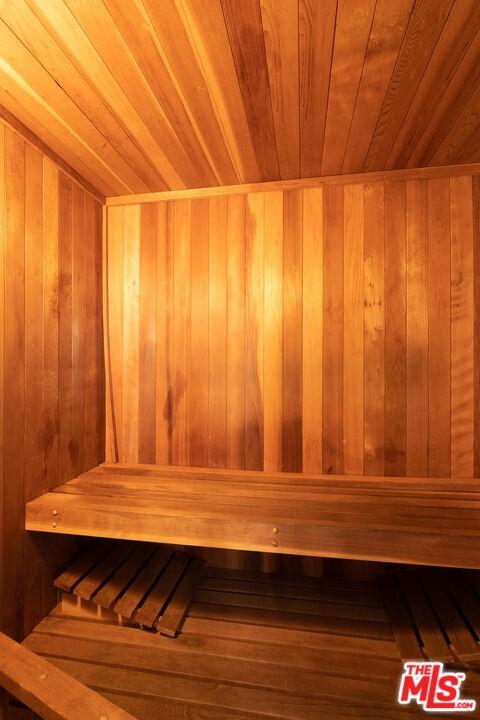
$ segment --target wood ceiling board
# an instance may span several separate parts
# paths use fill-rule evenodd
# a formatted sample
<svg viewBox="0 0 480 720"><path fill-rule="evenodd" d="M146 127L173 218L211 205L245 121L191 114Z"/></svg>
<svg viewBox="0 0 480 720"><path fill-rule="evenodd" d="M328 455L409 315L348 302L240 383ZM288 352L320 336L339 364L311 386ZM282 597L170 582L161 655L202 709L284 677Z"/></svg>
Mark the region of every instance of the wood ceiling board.
<svg viewBox="0 0 480 720"><path fill-rule="evenodd" d="M86 165L94 168L97 175L105 180L110 187L132 191L136 186L127 184L114 172L119 159L116 153L111 153L105 138L62 89L54 79L30 53L7 26L0 21L0 44L2 48L2 56L1 63L2 71L7 73L17 82L22 85L22 89L32 97L32 104L37 101L42 107L36 111L40 116L51 117L51 123L59 126L57 133L64 137L75 149L78 155L84 159ZM119 172L125 174L130 172L128 165L120 160ZM21 77L13 70L16 66L22 68ZM11 87L6 84L5 89Z"/></svg>
<svg viewBox="0 0 480 720"><path fill-rule="evenodd" d="M187 105L182 99L176 88L175 80L168 71L167 60L152 28L145 11L136 1L126 2L120 0L106 0L106 5L117 27L122 35L133 57L172 128L174 128L183 152L190 161L198 178L197 183L201 186L219 182L210 165L200 138L198 136Z"/></svg>
<svg viewBox="0 0 480 720"><path fill-rule="evenodd" d="M169 0L160 4L151 0L50 0L4 0L0 12L3 38L1 58L10 67L0 101L35 134L103 194L116 195L220 186L332 174L473 162L480 159L479 96L477 92L480 51L480 10L474 0L364 0L352 4L349 0L208 0Z"/></svg>
<svg viewBox="0 0 480 720"><path fill-rule="evenodd" d="M144 168L145 158L130 136L91 87L87 80L79 73L67 54L63 52L45 27L27 5L25 0L6 1L2 6L2 18L12 31L31 53L43 66L58 84L79 108L88 108L88 116L116 151L124 160L128 170L124 180L133 187L137 185L147 189L151 187L152 179L149 175L148 166ZM159 181L152 167L151 174ZM135 178L134 182L129 181L129 177ZM113 161L112 168L116 168Z"/></svg>
<svg viewBox="0 0 480 720"><path fill-rule="evenodd" d="M37 101L39 96L32 96L32 91L23 82L19 85L16 81L16 77L11 75L11 68L0 61L0 104L16 119L23 125L29 128L34 127L34 134L54 153L64 159L67 164L72 166L86 182L95 188L97 192L103 196L109 196L113 189L111 185L100 179L91 166L86 164L76 151L78 147L74 139L75 152L72 148L72 138L64 126L56 124L47 107L42 105Z"/></svg>
<svg viewBox="0 0 480 720"><path fill-rule="evenodd" d="M360 3L355 0L345 0L339 3L337 15L327 114L321 171L324 175L337 174L341 172L361 77L376 4L376 0Z"/></svg>
<svg viewBox="0 0 480 720"><path fill-rule="evenodd" d="M53 0L47 4L28 0L29 5L59 45L69 56L77 68L77 72L83 75L101 96L103 100L124 124L131 135L150 160L157 178L158 184L167 187L180 187L184 186L165 154L136 110L117 77L112 75L104 63L98 50L92 44L76 19L61 0Z"/></svg>
<svg viewBox="0 0 480 720"><path fill-rule="evenodd" d="M395 67L376 126L374 135L363 166L366 171L380 169L385 166L390 151L423 74L453 5L453 0L416 0L397 60Z"/></svg>
<svg viewBox="0 0 480 720"><path fill-rule="evenodd" d="M221 0L210 0L207 6L203 0L182 0L183 8L195 40L196 50L200 59L221 123L229 138L230 151L239 175L245 182L255 182L261 179L260 173L240 89L238 84L235 65L222 9Z"/></svg>
<svg viewBox="0 0 480 720"><path fill-rule="evenodd" d="M446 107L451 106L454 96L469 80L478 62L480 38L480 5L474 0L468 0L462 3L458 2L454 5L408 111L390 154L388 162L388 167L403 167L412 166L410 162L412 154L425 134L430 138L439 133L440 125L432 122L437 108L443 104L444 98L448 96ZM440 139L448 129L448 123L443 123L444 133L440 134Z"/></svg>
<svg viewBox="0 0 480 720"><path fill-rule="evenodd" d="M65 0L72 14L79 23L92 45L96 49L105 65L125 93L136 112L159 146L158 138L161 138L161 147L164 151L167 159L181 183L187 186L202 184L201 179L195 168L194 163L188 154L189 148L187 144L182 145L151 88L141 71L122 34L117 28L112 17L102 2L93 3L94 13L91 0ZM174 176L165 175L169 170L162 171L170 183ZM159 81L165 84L165 78L160 76ZM170 91L167 84L166 92Z"/></svg>

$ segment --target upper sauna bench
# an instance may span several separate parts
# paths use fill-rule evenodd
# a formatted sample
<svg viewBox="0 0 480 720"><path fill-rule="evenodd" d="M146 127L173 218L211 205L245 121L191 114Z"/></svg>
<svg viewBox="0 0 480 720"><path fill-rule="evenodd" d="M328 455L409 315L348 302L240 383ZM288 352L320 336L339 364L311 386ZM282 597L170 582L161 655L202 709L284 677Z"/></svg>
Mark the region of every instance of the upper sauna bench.
<svg viewBox="0 0 480 720"><path fill-rule="evenodd" d="M103 464L28 503L26 509L26 529L33 531L265 552L471 568L480 569L480 480L334 476L209 469L178 468L135 464Z"/></svg>

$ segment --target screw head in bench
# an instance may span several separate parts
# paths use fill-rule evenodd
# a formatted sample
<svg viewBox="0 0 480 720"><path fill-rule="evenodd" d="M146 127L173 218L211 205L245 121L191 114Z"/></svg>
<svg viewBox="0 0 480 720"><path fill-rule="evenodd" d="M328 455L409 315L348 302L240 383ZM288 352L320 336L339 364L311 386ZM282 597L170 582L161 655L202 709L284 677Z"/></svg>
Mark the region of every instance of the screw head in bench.
<svg viewBox="0 0 480 720"><path fill-rule="evenodd" d="M52 527L56 528L57 527L57 523L55 521L52 523Z"/></svg>
<svg viewBox="0 0 480 720"><path fill-rule="evenodd" d="M279 530L277 527L274 527L272 531L274 535L278 534Z"/></svg>
<svg viewBox="0 0 480 720"><path fill-rule="evenodd" d="M272 546L276 547L278 546L278 542L275 540L272 541Z"/></svg>
<svg viewBox="0 0 480 720"><path fill-rule="evenodd" d="M48 675L46 673L42 673L40 676L40 679L43 680L47 679Z"/></svg>
<svg viewBox="0 0 480 720"><path fill-rule="evenodd" d="M58 510L54 509L52 512L53 515L56 516L58 515Z"/></svg>

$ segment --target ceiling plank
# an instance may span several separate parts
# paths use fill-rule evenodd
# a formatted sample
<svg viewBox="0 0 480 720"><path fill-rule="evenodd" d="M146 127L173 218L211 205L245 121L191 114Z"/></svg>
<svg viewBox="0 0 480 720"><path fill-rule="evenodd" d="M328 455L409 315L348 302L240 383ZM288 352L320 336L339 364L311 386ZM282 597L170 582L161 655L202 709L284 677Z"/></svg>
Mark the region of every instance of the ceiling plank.
<svg viewBox="0 0 480 720"><path fill-rule="evenodd" d="M361 3L356 0L339 0L337 15L326 124L323 148L321 174L336 174L341 172L359 85L360 81L376 4L376 0L367 0Z"/></svg>
<svg viewBox="0 0 480 720"><path fill-rule="evenodd" d="M298 22L298 0L285 0L280 3L276 0L260 0L268 72L279 164L280 179L290 179L300 177L299 115Z"/></svg>
<svg viewBox="0 0 480 720"><path fill-rule="evenodd" d="M271 180L279 177L279 166L272 106L261 15L259 0L222 0L222 6L238 77L262 180Z"/></svg>
<svg viewBox="0 0 480 720"><path fill-rule="evenodd" d="M322 157L333 51L337 8L337 0L299 0L299 62L300 84L300 133L301 155L301 177L309 177L321 174L322 166Z"/></svg>
<svg viewBox="0 0 480 720"><path fill-rule="evenodd" d="M30 88L38 88L38 95L51 113L56 115L77 139L88 164L95 166L97 174L113 187L117 186L120 192L136 192L135 188L145 189L122 158L110 147L105 138L71 100L43 67L29 52L4 22L0 19L0 44L3 61L13 68ZM133 175L133 184L126 183L123 178Z"/></svg>
<svg viewBox="0 0 480 720"><path fill-rule="evenodd" d="M458 89L464 84L466 77L460 78L457 72L480 29L480 3L476 0L456 0L437 45L400 130L388 159L388 168L405 167L417 144L430 123L435 111L452 81ZM474 55L478 58L478 49Z"/></svg>
<svg viewBox="0 0 480 720"><path fill-rule="evenodd" d="M477 90L480 80L480 32L477 33L459 66L450 84L446 89L423 131L413 151L409 156L406 165L409 167L416 164L427 164L434 155L439 146L447 135L454 121L462 112L464 107L470 103Z"/></svg>
<svg viewBox="0 0 480 720"><path fill-rule="evenodd" d="M203 0L181 0L195 43L196 48L211 95L227 137L237 173L243 182L256 182L260 180L260 174L241 93L220 0L211 0L207 3Z"/></svg>
<svg viewBox="0 0 480 720"><path fill-rule="evenodd" d="M480 2L472 0L160 0L0 0L0 72L3 79L0 98L5 108L102 194L139 194L302 178L468 162L480 159Z"/></svg>
<svg viewBox="0 0 480 720"><path fill-rule="evenodd" d="M160 43L168 57L170 72L173 74L200 132L204 142L204 146L210 157L217 175L221 183L234 182L239 180L206 82L200 67L179 8L173 0L164 0L160 3L155 0L143 0L145 6Z"/></svg>
<svg viewBox="0 0 480 720"><path fill-rule="evenodd" d="M357 172L362 170L377 124L383 102L387 92L412 11L414 0L378 0L369 41L361 80L341 172Z"/></svg>
<svg viewBox="0 0 480 720"><path fill-rule="evenodd" d="M28 6L24 0L4 0L2 4L1 17L30 52L44 67L56 82L80 109L84 110L92 121L107 140L125 160L146 188L156 187L161 180L158 174L150 164L147 157L135 143L128 131L124 128L80 72L76 68L68 56L59 46L39 19Z"/></svg>
<svg viewBox="0 0 480 720"><path fill-rule="evenodd" d="M459 114L455 117L447 135L444 140L440 145L430 161L432 165L449 164L457 156L459 149L463 148L475 135L478 131L478 120L480 112L480 86Z"/></svg>
<svg viewBox="0 0 480 720"><path fill-rule="evenodd" d="M108 182L103 175L99 176L92 167L92 159L86 150L85 146L49 108L35 92L4 60L0 57L0 102L4 107L29 128L35 128L35 134L55 152L61 156L101 193L106 196L120 192L118 184Z"/></svg>
<svg viewBox="0 0 480 720"><path fill-rule="evenodd" d="M164 145L170 144L172 161L187 186L202 186L216 181L216 178L175 85L172 81L154 39L155 34L148 21L145 11L133 0L106 0L99 13L91 14L75 12L76 16L84 17L83 24L96 48L101 50L101 55L113 74L117 72L116 52L123 58L123 86L129 88L129 99L144 116L147 109L149 116L149 124L155 136L164 137ZM72 11L79 4L76 0L70 4Z"/></svg>
<svg viewBox="0 0 480 720"><path fill-rule="evenodd" d="M83 74L115 115L127 128L129 132L149 158L152 165L157 170L158 184L168 188L180 188L185 186L175 169L157 140L152 134L130 102L115 76L111 74L94 47L88 39L81 27L62 0L51 0L47 3L37 0L27 0L29 5L74 64L79 72Z"/></svg>
<svg viewBox="0 0 480 720"><path fill-rule="evenodd" d="M412 100L416 89L427 66L453 4L453 0L416 0L388 90L378 120L371 144L364 165L364 171L372 171L384 167Z"/></svg>

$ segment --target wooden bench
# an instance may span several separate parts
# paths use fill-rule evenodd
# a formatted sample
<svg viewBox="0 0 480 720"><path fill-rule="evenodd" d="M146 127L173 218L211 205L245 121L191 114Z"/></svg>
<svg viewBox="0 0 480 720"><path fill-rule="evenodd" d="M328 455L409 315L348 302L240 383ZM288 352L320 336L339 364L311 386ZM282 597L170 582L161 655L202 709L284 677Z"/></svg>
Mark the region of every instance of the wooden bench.
<svg viewBox="0 0 480 720"><path fill-rule="evenodd" d="M104 464L26 504L26 526L27 530L230 549L457 567L480 568L480 480L332 476L164 467L152 465Z"/></svg>

